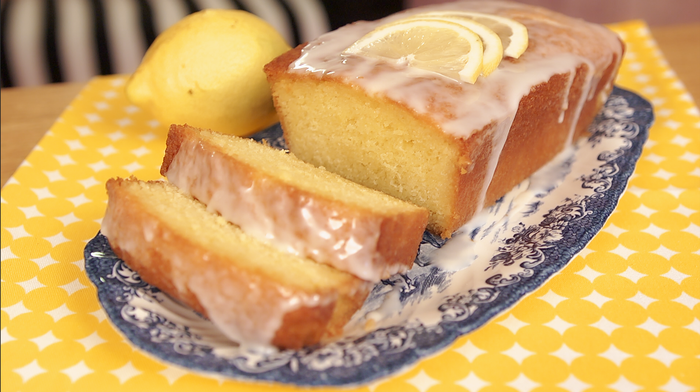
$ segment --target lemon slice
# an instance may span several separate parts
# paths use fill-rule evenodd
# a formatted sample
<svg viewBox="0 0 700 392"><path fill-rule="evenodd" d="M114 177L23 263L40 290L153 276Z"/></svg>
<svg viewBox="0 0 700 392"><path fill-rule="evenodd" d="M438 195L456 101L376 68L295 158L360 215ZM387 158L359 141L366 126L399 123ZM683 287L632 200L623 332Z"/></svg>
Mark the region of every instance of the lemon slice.
<svg viewBox="0 0 700 392"><path fill-rule="evenodd" d="M501 38L492 30L484 24L474 21L472 18L444 12L428 12L415 15L408 19L436 19L443 20L459 24L471 30L479 36L482 41L484 50L483 55L483 65L481 75L487 76L497 68L503 58L504 50Z"/></svg>
<svg viewBox="0 0 700 392"><path fill-rule="evenodd" d="M483 13L464 11L437 11L429 13L437 17L458 16L471 19L487 27L498 35L502 42L504 54L507 57L518 58L528 48L528 35L527 28L521 23L509 18Z"/></svg>
<svg viewBox="0 0 700 392"><path fill-rule="evenodd" d="M438 73L456 80L460 80L470 83L474 83L482 71L483 63L483 43L477 34L460 24L448 21L433 19L403 19L396 22L380 26L357 41L342 53L347 54L355 54L383 59L398 64L405 64L409 66Z"/></svg>

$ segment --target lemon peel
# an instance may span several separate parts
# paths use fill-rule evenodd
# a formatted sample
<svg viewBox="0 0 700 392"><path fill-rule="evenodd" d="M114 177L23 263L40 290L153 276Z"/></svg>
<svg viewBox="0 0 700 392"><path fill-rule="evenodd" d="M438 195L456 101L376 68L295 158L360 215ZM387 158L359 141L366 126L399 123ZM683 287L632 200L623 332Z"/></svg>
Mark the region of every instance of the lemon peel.
<svg viewBox="0 0 700 392"><path fill-rule="evenodd" d="M503 44L504 56L514 58L518 58L524 53L528 46L529 40L527 28L521 23L513 19L501 16L483 13L466 11L437 11L430 14L440 14L446 16L457 16L469 18L485 26L496 33L500 37Z"/></svg>
<svg viewBox="0 0 700 392"><path fill-rule="evenodd" d="M241 136L248 135L277 121L269 86L263 70L264 65L290 48L280 34L265 21L245 11L212 9L198 12L185 17L159 35L148 50L141 63L126 85L126 95L132 103L151 112L162 124L185 123L193 126Z"/></svg>
<svg viewBox="0 0 700 392"><path fill-rule="evenodd" d="M449 21L434 19L426 19L408 18L380 26L357 41L342 53L347 54L357 54L372 57L388 59L398 64L404 64L421 69L438 73L448 77L472 83L476 81L483 68L483 43L477 34L460 24ZM419 40L413 39L420 36Z"/></svg>
<svg viewBox="0 0 700 392"><path fill-rule="evenodd" d="M460 24L476 33L483 43L483 63L481 75L487 76L493 72L498 66L503 58L504 52L501 39L495 32L485 25L475 21L467 16L442 12L426 12L407 19L420 19L443 20Z"/></svg>

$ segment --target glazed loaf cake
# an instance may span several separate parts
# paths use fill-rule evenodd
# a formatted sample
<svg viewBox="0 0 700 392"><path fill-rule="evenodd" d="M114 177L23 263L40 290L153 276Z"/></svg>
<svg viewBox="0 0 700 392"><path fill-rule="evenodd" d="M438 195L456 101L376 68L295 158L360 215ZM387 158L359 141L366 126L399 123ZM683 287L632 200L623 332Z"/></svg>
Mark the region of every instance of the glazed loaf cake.
<svg viewBox="0 0 700 392"><path fill-rule="evenodd" d="M175 186L164 181L144 182L134 179L112 179L107 182L109 200L101 231L107 237L114 252L146 281L205 315L227 336L234 341L262 345L272 345L284 348L300 348L340 334L343 327L365 300L372 285L352 275L322 264L281 251L244 233L240 228L209 212L203 204L178 190Z"/></svg>
<svg viewBox="0 0 700 392"><path fill-rule="evenodd" d="M349 181L337 175L299 160L292 155L248 139L198 129L185 125L171 125L161 172L168 180L186 193L191 195L250 235L273 244L283 250L327 264L368 281L377 282L396 273L404 272L412 266L428 220L427 210Z"/></svg>
<svg viewBox="0 0 700 392"><path fill-rule="evenodd" d="M382 191L430 210L429 230L446 238L482 209L491 204L584 134L610 92L623 52L623 45L616 35L604 27L528 5L495 1L468 1L409 10L375 22L358 22L322 36L314 41L291 50L269 63L265 68L289 149L299 158L369 187ZM470 84L438 75L415 74L406 67L363 56L342 54L345 49L378 26L421 12L452 10L472 11L503 16L526 25L529 35L529 48L517 59L505 58L494 72Z"/></svg>

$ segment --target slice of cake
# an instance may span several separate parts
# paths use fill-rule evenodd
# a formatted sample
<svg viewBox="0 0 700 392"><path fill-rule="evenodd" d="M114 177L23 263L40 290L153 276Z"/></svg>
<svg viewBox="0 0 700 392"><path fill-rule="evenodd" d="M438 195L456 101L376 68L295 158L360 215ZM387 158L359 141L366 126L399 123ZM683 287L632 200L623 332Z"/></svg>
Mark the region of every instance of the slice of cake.
<svg viewBox="0 0 700 392"><path fill-rule="evenodd" d="M393 274L406 271L412 266L428 219L427 210L349 181L337 175L299 160L292 155L251 140L181 125L171 125L161 173L180 189L206 204L209 210L217 212L252 236L267 241L284 250L351 273L365 280L376 282Z"/></svg>
<svg viewBox="0 0 700 392"><path fill-rule="evenodd" d="M623 45L616 35L604 27L528 5L496 1L468 1L413 9L376 21L351 24L283 54L265 67L288 148L299 158L371 188L382 191L430 210L429 230L447 238L477 213L541 167L586 132L589 125L609 94L623 53ZM529 42L527 48L517 59L505 56L498 67L486 76L480 75L473 84L436 73L418 72L409 64L413 58L391 61L349 53L347 49L380 26L423 13L442 14L449 11L474 12L502 16L526 26Z"/></svg>
<svg viewBox="0 0 700 392"><path fill-rule="evenodd" d="M288 348L298 348L318 343L322 338L340 335L344 325L363 303L372 285L352 275L322 264L281 251L248 235L218 215L210 213L203 204L186 195L167 182L144 182L134 179L112 179L107 182L109 201L101 229L115 253L148 282L207 316L223 333L234 341Z"/></svg>

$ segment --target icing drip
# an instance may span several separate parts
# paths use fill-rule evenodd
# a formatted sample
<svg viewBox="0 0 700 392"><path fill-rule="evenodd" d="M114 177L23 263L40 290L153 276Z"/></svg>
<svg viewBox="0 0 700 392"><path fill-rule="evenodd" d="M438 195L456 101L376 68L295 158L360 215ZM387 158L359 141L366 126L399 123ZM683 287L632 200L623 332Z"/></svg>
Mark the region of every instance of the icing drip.
<svg viewBox="0 0 700 392"><path fill-rule="evenodd" d="M494 135L492 147L492 156L500 157L502 150L505 145L509 131L515 116L514 114L504 121L499 122L494 131ZM491 158L489 160L485 175L483 185L480 191L475 214L479 212L484 208L487 191L495 173L498 162L498 159Z"/></svg>
<svg viewBox="0 0 700 392"><path fill-rule="evenodd" d="M252 279L247 287L239 287L235 285L223 284L220 277L220 271L211 268L197 273L191 273L189 277L181 276L186 280L188 288L197 296L199 301L206 310L210 319L224 335L236 342L244 342L249 345L264 346L270 346L283 321L285 315L304 306L311 308L315 306L322 306L333 302L336 298L327 298L323 299L317 295L307 295L297 292L291 292L281 287L276 287L280 299L273 302L265 299L270 295L266 291L265 285ZM265 313L237 303L237 301L252 303L266 303Z"/></svg>
<svg viewBox="0 0 700 392"><path fill-rule="evenodd" d="M572 119L570 128L565 145L568 147L573 143L573 137L575 133L577 124L583 108L587 100L590 100L594 95L596 89L593 80L594 73L589 71L585 75L585 80L583 84L584 89L581 93L579 100L576 106L572 112L573 117ZM587 70L591 70L589 62ZM573 82L573 76L572 79Z"/></svg>

